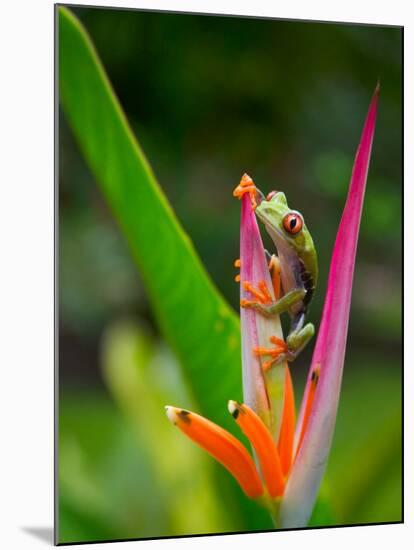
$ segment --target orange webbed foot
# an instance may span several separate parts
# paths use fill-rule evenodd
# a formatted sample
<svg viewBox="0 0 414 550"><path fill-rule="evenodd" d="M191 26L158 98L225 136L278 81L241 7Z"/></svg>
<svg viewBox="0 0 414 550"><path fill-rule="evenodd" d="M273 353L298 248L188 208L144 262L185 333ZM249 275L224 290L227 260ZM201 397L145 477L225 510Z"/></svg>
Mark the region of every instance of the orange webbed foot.
<svg viewBox="0 0 414 550"><path fill-rule="evenodd" d="M256 288L250 281L243 281L243 288L251 294L257 300L240 300L246 304L242 307L250 307L254 304L259 303L263 305L267 305L272 303L272 297L270 293L264 280L260 280Z"/></svg>
<svg viewBox="0 0 414 550"><path fill-rule="evenodd" d="M259 346L254 348L253 351L256 355L260 357L265 356L270 356L270 358L262 363L262 367L265 372L270 369L272 365L278 361L282 355L286 354L288 350L288 347L284 340L275 336L270 336L270 342L276 347L268 347L270 348Z"/></svg>
<svg viewBox="0 0 414 550"><path fill-rule="evenodd" d="M252 207L253 210L255 210L257 206L256 196L257 192L257 189L251 177L247 174L243 174L239 184L234 190L232 195L240 199L247 193L249 193Z"/></svg>

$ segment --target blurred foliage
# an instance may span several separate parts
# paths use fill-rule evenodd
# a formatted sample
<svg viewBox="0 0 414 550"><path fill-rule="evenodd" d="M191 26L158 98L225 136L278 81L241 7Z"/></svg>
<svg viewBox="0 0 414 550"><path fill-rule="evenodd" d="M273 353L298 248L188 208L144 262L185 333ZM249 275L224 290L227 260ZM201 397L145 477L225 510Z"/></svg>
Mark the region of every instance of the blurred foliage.
<svg viewBox="0 0 414 550"><path fill-rule="evenodd" d="M320 316L331 251L344 201L354 155L365 112L378 77L381 81L380 106L359 242L343 391L332 453L312 524L319 525L397 521L401 518L401 137L401 31L397 28L152 13L135 11L76 8L72 10L85 24L120 101L163 190L212 279L225 298L237 310L238 288L234 283L233 259L238 256L239 207L230 194L244 170L251 174L262 191L285 190L290 205L304 213L318 249L321 277L310 315L316 325ZM164 403L202 408L191 384L210 383L203 408L211 407L213 420L224 418L227 398L241 398L227 393L240 387L239 352L229 353L226 364L220 344L204 369L215 376L183 376L182 367L159 338L160 313L149 304L170 296L148 290L148 277L142 269L144 259L134 252L142 271L138 275L131 254L111 212L120 221L119 211L109 209L62 115L59 128L60 396L60 541L72 541L187 534L191 524L196 532L271 529L267 515L243 498L230 477L162 420ZM185 304L192 308L177 326L185 340L204 313L198 290L189 289ZM103 159L102 176L111 160L114 134L97 134L96 159ZM161 251L156 233L143 245L147 256L158 254L160 279L167 265L159 254L174 258L175 245ZM149 196L121 201L131 223L150 209ZM296 360L293 374L296 387L301 387L312 349ZM66 48L60 61L79 69L85 61L74 47ZM202 364L203 347L212 337L212 324L205 327L203 340L191 350ZM144 319L144 329L121 319ZM188 255L177 263L185 273ZM172 290L179 286L181 273L177 271ZM162 230L165 218L151 220ZM129 234L129 248L134 247L136 235ZM175 509L181 493L182 510Z"/></svg>
<svg viewBox="0 0 414 550"><path fill-rule="evenodd" d="M208 416L213 415L228 395L241 395L241 384L238 376L240 359L240 331L238 317L213 286L189 239L180 227L124 117L85 32L71 13L63 8L60 13L60 35L59 48L60 70L60 98L75 135L103 193L129 244L132 256L140 270L151 307L164 336L176 351L184 372L190 380L202 413ZM225 408L219 417L222 424L233 424ZM188 331L187 319L192 315L192 330ZM221 380L220 388L215 388L215 381L219 376ZM197 304L193 303L192 296L197 297Z"/></svg>

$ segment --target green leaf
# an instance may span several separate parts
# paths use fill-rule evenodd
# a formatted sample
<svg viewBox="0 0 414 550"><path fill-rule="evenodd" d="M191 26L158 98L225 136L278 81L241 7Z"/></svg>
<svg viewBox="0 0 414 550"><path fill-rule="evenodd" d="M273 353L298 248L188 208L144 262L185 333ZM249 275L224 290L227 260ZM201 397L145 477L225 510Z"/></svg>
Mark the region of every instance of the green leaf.
<svg viewBox="0 0 414 550"><path fill-rule="evenodd" d="M89 37L80 23L70 11L61 7L59 11L59 71L61 104L83 154L127 241L140 272L154 313L164 336L176 353L187 378L190 382L201 413L234 431L226 407L227 399L241 399L240 338L238 318L213 285L194 250L193 245L176 218L130 128ZM186 403L175 404L186 408Z"/></svg>

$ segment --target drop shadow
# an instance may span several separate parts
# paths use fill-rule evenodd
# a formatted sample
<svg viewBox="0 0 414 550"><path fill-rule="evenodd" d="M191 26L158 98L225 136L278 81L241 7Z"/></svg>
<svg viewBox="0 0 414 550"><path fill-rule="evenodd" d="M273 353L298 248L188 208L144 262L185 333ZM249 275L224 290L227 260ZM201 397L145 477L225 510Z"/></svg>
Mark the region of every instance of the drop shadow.
<svg viewBox="0 0 414 550"><path fill-rule="evenodd" d="M54 531L52 527L22 527L21 529L25 532L40 540L45 542L53 546L54 544Z"/></svg>

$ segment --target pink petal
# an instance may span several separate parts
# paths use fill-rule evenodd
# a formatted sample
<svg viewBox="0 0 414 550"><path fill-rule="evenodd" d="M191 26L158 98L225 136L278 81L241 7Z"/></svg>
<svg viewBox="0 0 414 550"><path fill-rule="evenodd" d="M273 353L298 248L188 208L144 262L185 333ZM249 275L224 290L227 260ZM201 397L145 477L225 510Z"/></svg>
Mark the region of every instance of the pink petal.
<svg viewBox="0 0 414 550"><path fill-rule="evenodd" d="M272 347L268 339L273 335L283 338L279 317L269 319L252 309L240 308L242 347L242 361L244 402L258 414L273 433L276 440L279 432L283 403L283 394L285 375L285 364L273 367L264 379L260 358L254 355L253 349L258 346ZM240 258L241 262L240 275L241 279L240 288L241 298L251 300L253 296L243 288L243 281L250 281L256 288L260 281L264 280L274 300L274 295L263 244L254 212L251 207L249 196L245 194L242 199L242 205L240 239Z"/></svg>
<svg viewBox="0 0 414 550"><path fill-rule="evenodd" d="M310 386L312 374L315 368L320 368L320 376L315 392L314 401L305 434L287 485L281 509L280 519L282 527L305 527L309 521L328 457L333 435L339 398L346 344L357 243L364 196L375 126L379 89L377 85L371 102L356 155L347 199L337 235L332 258L323 313L298 423L296 434L296 444L299 438L306 400Z"/></svg>

